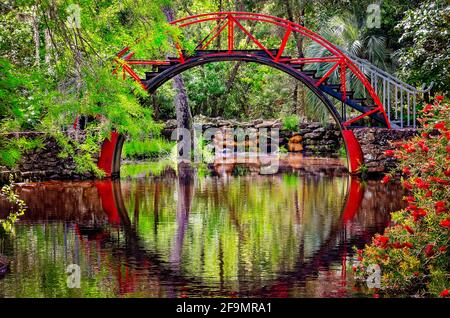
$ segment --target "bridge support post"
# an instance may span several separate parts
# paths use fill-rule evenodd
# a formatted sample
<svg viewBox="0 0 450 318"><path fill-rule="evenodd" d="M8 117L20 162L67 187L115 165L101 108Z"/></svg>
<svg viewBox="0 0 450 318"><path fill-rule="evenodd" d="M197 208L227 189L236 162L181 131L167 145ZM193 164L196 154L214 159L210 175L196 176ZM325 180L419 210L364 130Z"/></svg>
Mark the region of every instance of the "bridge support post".
<svg viewBox="0 0 450 318"><path fill-rule="evenodd" d="M362 150L359 142L351 130L342 130L342 134L346 148L349 172L352 174L356 174L360 173L359 167L364 163L364 160Z"/></svg>
<svg viewBox="0 0 450 318"><path fill-rule="evenodd" d="M120 164L122 147L125 139L122 135L116 132L111 132L110 139L107 139L103 142L97 166L105 172L107 178L115 177L119 176L120 170Z"/></svg>

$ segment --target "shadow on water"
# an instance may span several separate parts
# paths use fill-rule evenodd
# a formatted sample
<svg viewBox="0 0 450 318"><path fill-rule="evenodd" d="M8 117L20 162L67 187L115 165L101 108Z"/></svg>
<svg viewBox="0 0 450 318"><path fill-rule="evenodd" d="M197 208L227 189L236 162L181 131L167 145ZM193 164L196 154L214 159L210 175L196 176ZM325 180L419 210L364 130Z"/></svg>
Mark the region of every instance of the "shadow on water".
<svg viewBox="0 0 450 318"><path fill-rule="evenodd" d="M255 174L222 177L212 176L199 177L197 172L188 167L175 173L169 169L158 176L112 181L108 180L79 182L47 182L21 185L20 196L29 204L29 212L17 227L16 239L5 241L4 251L12 260L10 273L0 281L0 297L87 297L110 296L160 297L207 296L320 297L351 297L359 292L354 288L351 266L353 259L352 246L360 247L371 240L372 235L383 230L389 221L389 212L403 207L401 190L394 185L383 185L376 181L363 181L346 175L307 174L293 171L263 176ZM72 263L81 265L81 289L67 288L65 267ZM6 207L1 202L0 211Z"/></svg>

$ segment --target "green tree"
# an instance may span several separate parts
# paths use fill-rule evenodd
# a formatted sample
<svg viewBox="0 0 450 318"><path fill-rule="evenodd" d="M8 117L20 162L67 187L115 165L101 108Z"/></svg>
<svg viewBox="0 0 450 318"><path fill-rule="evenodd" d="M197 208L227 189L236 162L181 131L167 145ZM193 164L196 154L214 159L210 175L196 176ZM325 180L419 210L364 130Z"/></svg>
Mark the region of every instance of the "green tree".
<svg viewBox="0 0 450 318"><path fill-rule="evenodd" d="M448 94L450 85L450 76L449 55L450 49L449 20L450 8L447 1L440 0L436 1L427 1L421 4L418 8L410 10L406 13L405 17L396 27L402 34L399 42L402 46L396 53L400 65L399 74L407 81L418 86L434 82L434 86L433 91Z"/></svg>

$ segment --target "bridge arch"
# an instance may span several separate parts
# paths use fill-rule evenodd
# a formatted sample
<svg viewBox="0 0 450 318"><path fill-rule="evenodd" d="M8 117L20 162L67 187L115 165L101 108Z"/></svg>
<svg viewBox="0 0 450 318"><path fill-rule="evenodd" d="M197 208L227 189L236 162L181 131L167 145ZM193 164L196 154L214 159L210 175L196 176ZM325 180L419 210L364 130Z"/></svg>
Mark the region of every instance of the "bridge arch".
<svg viewBox="0 0 450 318"><path fill-rule="evenodd" d="M263 14L244 12L219 12L196 15L174 21L170 23L181 30L197 24L214 23L208 35L199 41L193 52L183 49L181 42L175 42L175 46L178 56L166 58L160 60L150 59L135 59L131 47L126 47L119 52L115 60L117 64L114 74L122 73L124 77L129 76L138 82L151 93L164 83L176 75L196 66L208 63L222 61L243 61L264 64L280 70L290 75L300 81L314 93L323 103L340 128L347 152L348 169L352 173L357 173L359 167L363 162L363 156L360 145L349 127L367 116L389 128L389 119L376 92L360 69L338 48L316 33L294 22ZM118 174L120 166L120 154L123 142L123 137L113 133L110 139L103 144L98 166L105 171L107 176ZM324 57L293 57L283 55L290 37L295 33L318 43L326 50L328 55ZM280 39L280 45L275 49L270 49L264 46L248 29L243 26L243 21L253 21L265 23L279 27L284 30L284 34ZM347 90L347 78L350 74L359 80L366 90L366 97L355 97L355 92ZM234 36L237 29L244 33L252 45L257 46L259 50L250 50L236 49ZM347 120L345 110L341 115L329 97L336 99L342 103L342 107L348 107L361 113L361 114ZM227 34L227 48L223 50L212 50L208 49L213 40L223 33ZM331 66L327 72L317 77L316 72L304 69L305 65L317 64L326 63ZM139 73L139 68L152 66L152 72L145 72L145 79ZM339 73L339 83L330 82L332 73ZM137 42L144 40L140 38Z"/></svg>

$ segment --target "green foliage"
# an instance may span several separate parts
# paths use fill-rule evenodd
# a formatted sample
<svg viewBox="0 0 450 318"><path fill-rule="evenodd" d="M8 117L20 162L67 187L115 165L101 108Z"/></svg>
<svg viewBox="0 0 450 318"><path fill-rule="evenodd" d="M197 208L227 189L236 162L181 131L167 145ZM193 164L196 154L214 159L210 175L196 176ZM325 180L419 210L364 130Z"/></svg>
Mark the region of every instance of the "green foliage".
<svg viewBox="0 0 450 318"><path fill-rule="evenodd" d="M299 127L299 120L298 116L293 115L289 115L282 118L282 121L283 129L285 129L289 131L297 131Z"/></svg>
<svg viewBox="0 0 450 318"><path fill-rule="evenodd" d="M282 153L288 153L288 150L285 145L281 145L279 148L279 152Z"/></svg>
<svg viewBox="0 0 450 318"><path fill-rule="evenodd" d="M0 8L3 12L2 20L6 25L5 32L1 31L0 86L0 134L15 131L31 130L42 131L55 138L63 149L60 156L64 157L71 156L77 164L78 172L94 172L101 175L93 160L100 148L100 143L108 137L112 129L127 135L136 140L142 140L158 133L161 126L154 123L151 109L143 107L140 101L147 93L133 81L126 81L112 76L111 71L114 66L109 59L126 44L134 42L136 36L147 36L148 40L136 46L135 51L144 50L151 53L168 47L167 37L178 35L166 22L159 6L168 4L166 0L155 1L150 4L133 1L104 1L97 3L87 0L78 2L80 10L80 29L70 29L66 22L70 13L67 9L73 1L63 1L57 2L44 0L37 3L31 1L15 2L10 6ZM12 166L20 159L20 153L28 149L19 139L0 143L0 164ZM82 137L71 132L75 118L80 115L97 119L90 122ZM21 23L26 25L18 31L24 37L11 49L5 45L13 40L7 36L7 30L11 30ZM45 31L51 41L42 43L43 34L36 34L34 28ZM141 26L142 18L147 21L149 28ZM37 57L29 47L36 44ZM36 37L40 40L36 43L31 41Z"/></svg>
<svg viewBox="0 0 450 318"><path fill-rule="evenodd" d="M450 50L449 20L450 8L447 1L443 0L436 1L426 1L417 8L408 11L405 17L397 26L402 35L398 42L403 45L396 54L398 58L400 66L399 74L409 83L418 85L427 84L434 82L435 86L433 91L448 94L450 85L450 72L449 57L448 53Z"/></svg>
<svg viewBox="0 0 450 318"><path fill-rule="evenodd" d="M339 149L338 150L338 156L341 158L347 158L347 152L344 144L342 143Z"/></svg>
<svg viewBox="0 0 450 318"><path fill-rule="evenodd" d="M16 139L5 139L4 137L0 137L0 163L12 169L21 158L22 153L35 149L43 147L43 138L29 139L23 137Z"/></svg>
<svg viewBox="0 0 450 318"><path fill-rule="evenodd" d="M233 62L222 62L203 65L183 73L193 116L200 114L211 117L221 116L227 118L242 119L261 118L259 117L273 118L278 117L282 111L291 112L294 106L294 102L291 96L295 81L287 75L270 67L253 63ZM235 71L235 77L232 76Z"/></svg>
<svg viewBox="0 0 450 318"><path fill-rule="evenodd" d="M164 173L168 169L173 168L172 163L168 160L160 160L152 162L130 163L126 163L121 166L120 174L121 178L130 179L146 177L150 177L151 176L155 177L159 176Z"/></svg>
<svg viewBox="0 0 450 318"><path fill-rule="evenodd" d="M368 60L375 65L383 69L389 69L389 52L386 46L386 42L384 37L380 35L367 34L368 30L361 25L355 15L334 16L329 20L324 28L319 32L323 37L332 43L357 56ZM306 49L306 56L322 57L327 56L331 53L316 42L310 42ZM353 73L349 79L347 90L354 90L358 96L364 96L365 88ZM312 67L318 70L318 76L323 76L332 66L331 64L323 63ZM330 77L331 82L337 82L339 77L337 69Z"/></svg>
<svg viewBox="0 0 450 318"><path fill-rule="evenodd" d="M11 175L10 177L10 183L5 185L1 189L0 194L0 198L4 199L11 204L12 207L10 212L6 219L0 219L0 237L5 234L14 234L14 224L18 221L19 217L24 215L27 207L25 202L19 198L15 190L13 180Z"/></svg>
<svg viewBox="0 0 450 318"><path fill-rule="evenodd" d="M125 142L123 147L122 156L127 159L133 159L156 158L167 157L170 153L172 149L175 145L175 142L170 142L162 138L151 138L144 140L129 140Z"/></svg>

